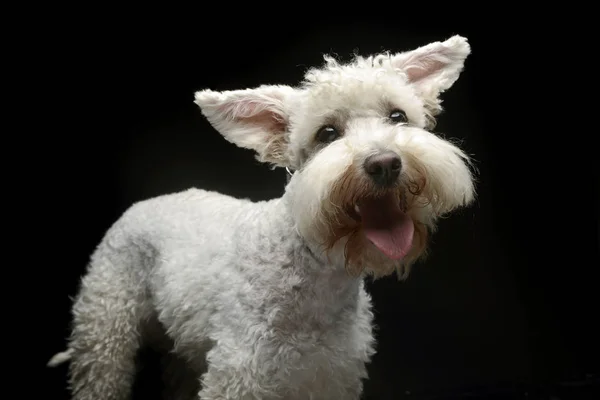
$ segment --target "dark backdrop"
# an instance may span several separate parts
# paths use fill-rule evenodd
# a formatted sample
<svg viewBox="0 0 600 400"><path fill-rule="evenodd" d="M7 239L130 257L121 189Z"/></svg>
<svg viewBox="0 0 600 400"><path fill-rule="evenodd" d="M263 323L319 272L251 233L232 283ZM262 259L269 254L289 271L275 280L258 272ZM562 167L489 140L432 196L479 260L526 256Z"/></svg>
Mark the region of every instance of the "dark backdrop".
<svg viewBox="0 0 600 400"><path fill-rule="evenodd" d="M51 76L33 97L46 93L47 110L36 111L46 119L48 131L36 143L46 154L39 169L40 183L51 182L42 232L56 259L52 261L57 267L43 269L44 299L40 314L53 322L43 329L44 359L63 349L68 332L71 301L90 255L108 227L135 201L195 186L259 200L281 195L286 173L258 164L250 151L235 148L210 127L193 102L194 91L205 88L222 90L244 88L266 83L296 84L307 67L320 63L323 53L335 53L347 61L355 50L363 54L384 50L401 51L459 34L469 38L473 51L459 80L444 96L445 111L435 130L463 139L465 148L474 155L479 169L478 204L443 221L433 241L431 257L403 284L390 277L369 285L375 303L379 345L366 386L366 399L445 398L455 393L507 390L562 393L576 390L567 382L589 380L599 371L597 282L599 278L597 168L570 139L570 134L547 122L565 117L550 91L541 96L542 74L551 74L536 61L542 56L529 46L542 39L556 40L553 31L517 31L508 23L502 27L455 22L407 25L396 16L401 9L389 9L395 20L343 18L281 22L274 17L258 20L250 18L236 22L211 14L151 18L97 15L68 27L38 55L39 68ZM67 398L64 390L66 366L46 371L48 398ZM149 378L141 387L151 388L156 383Z"/></svg>

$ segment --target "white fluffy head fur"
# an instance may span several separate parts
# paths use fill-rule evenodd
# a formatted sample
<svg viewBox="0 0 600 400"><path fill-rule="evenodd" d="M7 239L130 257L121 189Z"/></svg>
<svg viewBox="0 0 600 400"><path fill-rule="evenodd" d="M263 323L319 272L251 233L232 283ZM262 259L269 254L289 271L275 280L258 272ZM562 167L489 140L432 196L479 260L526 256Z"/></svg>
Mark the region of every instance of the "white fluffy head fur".
<svg viewBox="0 0 600 400"><path fill-rule="evenodd" d="M474 185L468 156L457 146L428 131L441 109L440 95L458 79L470 50L467 40L459 35L442 42L435 42L411 51L355 58L351 63L341 64L326 55L324 67L309 69L301 86L266 85L251 89L220 92L205 90L197 92L195 98L204 115L225 138L238 146L254 150L260 160L281 167L288 167L296 171L286 187L285 199L295 220L298 232L308 242L323 249L333 263L345 265L351 271L386 275L396 270L401 278L407 276L412 263L425 253L428 234L433 231L439 217L459 207L469 204L474 199ZM394 198L401 212L413 221L414 232L410 247L401 251L401 257L391 257L369 240L361 213L361 206L371 199L390 198ZM396 155L401 161L401 168L394 181L384 186L377 184L365 170L367 157L384 153Z"/></svg>

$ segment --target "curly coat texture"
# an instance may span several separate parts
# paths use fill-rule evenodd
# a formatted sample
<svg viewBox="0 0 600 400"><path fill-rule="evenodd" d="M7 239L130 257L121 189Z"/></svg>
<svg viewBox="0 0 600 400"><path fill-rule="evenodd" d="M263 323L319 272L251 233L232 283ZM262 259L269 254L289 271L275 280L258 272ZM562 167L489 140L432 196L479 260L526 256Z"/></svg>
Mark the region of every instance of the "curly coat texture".
<svg viewBox="0 0 600 400"><path fill-rule="evenodd" d="M109 230L93 254L73 307L73 328L67 351L56 355L50 365L70 361L70 386L75 400L128 400L135 373L135 355L141 346L150 345L163 350L170 398L211 400L282 399L359 400L367 374L366 365L375 351L371 302L361 279L367 274L407 276L412 264L425 254L428 235L434 231L438 218L474 200L474 182L467 155L452 143L426 130L440 107L439 95L456 81L470 49L465 39L458 36L408 52L358 59L344 66L328 58L324 68L309 70L304 84L298 88L276 85L227 92L199 91L195 98L204 115L225 138L236 145L254 150L260 160L295 170L282 198L257 202L199 189L164 195L135 203ZM402 259L387 258L366 238L361 220L352 214L364 199L381 192L398 200L398 209L414 226L414 240ZM402 172L390 190L376 188L362 169L366 158L381 151L394 152L402 161ZM333 126L339 134L329 143L315 143L315 132L323 126ZM407 118L403 123L389 123L389 111L401 109Z"/></svg>
<svg viewBox="0 0 600 400"><path fill-rule="evenodd" d="M91 399L101 394L110 394L116 399L126 399L132 379L134 352L139 346L146 323L156 318L166 329L167 335L173 339L175 352L183 355L201 374L205 356L210 367L203 377L202 399L268 398L306 398L316 390L324 398L356 398L360 391L360 379L366 377L364 364L373 352L370 301L359 279L351 278L341 270L328 269L294 232L293 223L281 200L255 203L193 188L182 193L163 196L134 205L110 230L96 251L74 307L75 327L70 347L74 353L71 365L73 390L76 398Z"/></svg>

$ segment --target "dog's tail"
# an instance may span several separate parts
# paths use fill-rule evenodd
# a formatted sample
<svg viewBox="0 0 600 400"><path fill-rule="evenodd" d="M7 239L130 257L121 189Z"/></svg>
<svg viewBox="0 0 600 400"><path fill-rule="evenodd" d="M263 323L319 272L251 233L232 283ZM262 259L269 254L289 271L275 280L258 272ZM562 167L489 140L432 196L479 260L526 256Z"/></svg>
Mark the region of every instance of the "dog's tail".
<svg viewBox="0 0 600 400"><path fill-rule="evenodd" d="M69 349L67 350L56 354L48 361L47 366L50 367L55 367L68 361L71 359L73 353L73 349Z"/></svg>

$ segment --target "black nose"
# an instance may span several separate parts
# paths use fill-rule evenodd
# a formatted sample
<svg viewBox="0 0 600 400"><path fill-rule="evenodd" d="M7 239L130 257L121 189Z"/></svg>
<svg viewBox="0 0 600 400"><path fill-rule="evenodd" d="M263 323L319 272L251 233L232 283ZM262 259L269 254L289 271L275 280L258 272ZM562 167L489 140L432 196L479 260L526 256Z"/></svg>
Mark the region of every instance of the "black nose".
<svg viewBox="0 0 600 400"><path fill-rule="evenodd" d="M365 160L364 167L366 172L376 184L384 187L391 186L396 182L400 173L402 165L401 160L398 155L391 151L388 151L383 153L377 154L370 156Z"/></svg>

